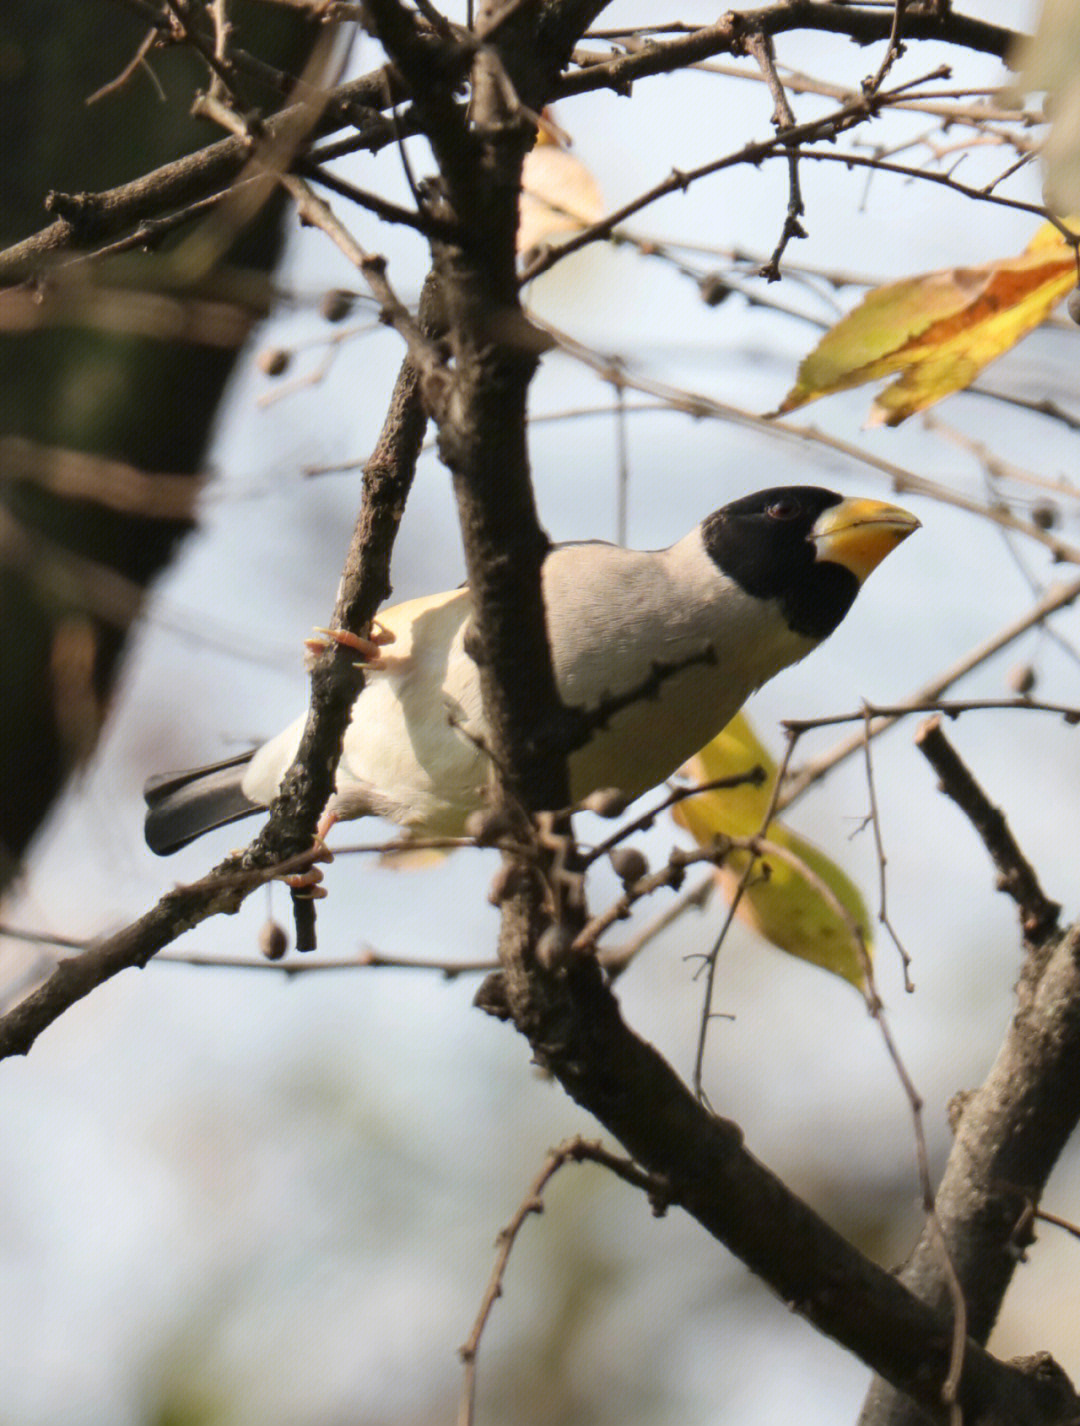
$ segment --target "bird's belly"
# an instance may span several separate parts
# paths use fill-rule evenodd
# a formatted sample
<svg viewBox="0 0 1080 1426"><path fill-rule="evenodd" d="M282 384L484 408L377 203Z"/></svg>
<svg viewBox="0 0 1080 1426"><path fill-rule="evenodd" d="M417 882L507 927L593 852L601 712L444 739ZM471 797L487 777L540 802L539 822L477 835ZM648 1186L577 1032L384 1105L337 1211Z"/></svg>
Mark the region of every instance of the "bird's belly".
<svg viewBox="0 0 1080 1426"><path fill-rule="evenodd" d="M426 699L410 699L397 678L384 676L371 677L355 707L338 772L335 802L345 817L367 811L391 820L413 834L458 835L468 814L481 803L482 789L488 775L488 762L479 746L462 731L476 723L476 711L438 691Z"/></svg>
<svg viewBox="0 0 1080 1426"><path fill-rule="evenodd" d="M571 756L569 764L572 797L576 802L600 787L617 788L632 799L664 781L714 737L738 710L751 688L723 677L719 669L694 667L664 678L654 696L639 699L612 716L606 727L598 728L591 741Z"/></svg>

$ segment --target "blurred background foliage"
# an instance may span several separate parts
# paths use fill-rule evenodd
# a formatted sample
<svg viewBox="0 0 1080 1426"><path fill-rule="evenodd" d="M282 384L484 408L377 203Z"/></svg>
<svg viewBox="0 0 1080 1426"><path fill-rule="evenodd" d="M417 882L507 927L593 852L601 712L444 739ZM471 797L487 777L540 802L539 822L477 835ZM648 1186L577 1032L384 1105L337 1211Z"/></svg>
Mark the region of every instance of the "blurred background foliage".
<svg viewBox="0 0 1080 1426"><path fill-rule="evenodd" d="M0 694L5 712L0 744L0 887L8 880L65 779L92 751L108 704L120 655L150 579L166 564L180 535L191 526L211 426L246 334L272 305L272 272L283 242L283 205L268 204L225 255L213 288L215 314L200 324L189 319L182 304L210 294L169 269L166 260L137 252L85 271L82 284L68 271L68 313L8 304L9 321L0 326L0 544ZM185 46L165 50L119 83L148 30L146 19L124 6L11 0L0 17L0 129L6 140L0 180L0 243L6 245L45 225L50 194L94 193L127 182L209 142L214 133L189 114L205 68ZM272 65L300 72L317 30L303 11L252 2L232 6L238 39ZM93 497L95 477L127 478L128 497L108 502ZM282 98L255 84L251 98L271 108Z"/></svg>

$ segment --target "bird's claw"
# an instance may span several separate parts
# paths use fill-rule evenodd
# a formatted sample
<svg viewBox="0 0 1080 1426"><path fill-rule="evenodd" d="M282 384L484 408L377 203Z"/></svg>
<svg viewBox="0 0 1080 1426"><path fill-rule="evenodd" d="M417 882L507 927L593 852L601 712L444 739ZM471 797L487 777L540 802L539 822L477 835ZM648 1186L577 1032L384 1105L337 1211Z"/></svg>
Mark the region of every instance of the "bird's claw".
<svg viewBox="0 0 1080 1426"><path fill-rule="evenodd" d="M347 630L316 627L311 638L305 640L305 646L312 655L321 654L334 645L351 649L361 654L360 666L377 669L385 666L380 654L381 646L395 642L396 635L376 621L372 621L370 636L364 637Z"/></svg>
<svg viewBox="0 0 1080 1426"><path fill-rule="evenodd" d="M324 899L328 894L326 889L320 885L323 879L323 874L319 866L313 865L301 873L283 876L279 879L296 895L309 899ZM331 863L334 859L334 855L324 839L338 819L337 813L325 811L319 821L311 850L308 854L314 862Z"/></svg>
<svg viewBox="0 0 1080 1426"><path fill-rule="evenodd" d="M320 885L323 879L323 873L319 867L311 867L308 871L299 874L285 876L281 879L294 895L307 899L324 899L328 894L326 888Z"/></svg>

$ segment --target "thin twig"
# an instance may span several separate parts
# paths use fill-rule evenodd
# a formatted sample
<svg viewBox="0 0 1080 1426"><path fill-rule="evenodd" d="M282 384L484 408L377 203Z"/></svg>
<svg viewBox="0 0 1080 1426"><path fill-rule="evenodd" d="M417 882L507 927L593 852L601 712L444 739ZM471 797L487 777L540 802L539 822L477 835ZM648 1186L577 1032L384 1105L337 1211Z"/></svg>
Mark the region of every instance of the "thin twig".
<svg viewBox="0 0 1080 1426"><path fill-rule="evenodd" d="M502 1285L509 1259L518 1235L528 1218L543 1213L543 1193L553 1176L567 1164L588 1161L598 1163L614 1172L625 1181L647 1192L656 1209L662 1212L665 1186L659 1179L642 1171L629 1159L613 1154L598 1143L575 1137L551 1150L511 1220L498 1234L496 1259L475 1320L466 1340L459 1350L464 1366L464 1382L457 1420L459 1426L471 1426L475 1419L477 1357L483 1333L495 1303L502 1294Z"/></svg>
<svg viewBox="0 0 1080 1426"><path fill-rule="evenodd" d="M915 744L938 773L940 788L965 814L979 835L999 873L997 886L1017 903L1025 936L1032 943L1039 944L1056 930L1061 906L1044 895L1032 865L1024 856L1002 812L994 806L945 736L939 716L923 722L916 734Z"/></svg>
<svg viewBox="0 0 1080 1426"><path fill-rule="evenodd" d="M727 790L747 785L757 787L762 786L767 776L761 765L754 765L743 772L727 775L689 786L677 787L669 790L662 801L628 823L622 825L606 839L591 848L584 858L583 864L587 867L609 852L633 834L650 828L657 817L687 799L715 790Z"/></svg>
<svg viewBox="0 0 1080 1426"><path fill-rule="evenodd" d="M705 1052L708 1027L712 1017L712 1000L719 954L756 866L755 857L749 857L731 899L723 922L705 962L705 982L692 1081L695 1094L702 1103L707 1103L703 1082ZM776 811L781 788L797 738L789 734L788 742L776 773L767 806L759 827L759 836L765 836Z"/></svg>
<svg viewBox="0 0 1080 1426"><path fill-rule="evenodd" d="M1066 723L1073 725L1080 723L1080 707L1037 700L1024 696L1009 698L980 698L965 700L935 700L931 699L888 705L865 703L859 711L824 715L812 718L783 720L782 726L801 735L816 728L834 726L850 722L864 721L868 713L874 719L895 719L919 712L939 713L952 719L966 712L1004 710L1050 713L1063 718Z"/></svg>
<svg viewBox="0 0 1080 1426"><path fill-rule="evenodd" d="M589 919L571 943L569 950L575 954L593 952L599 939L607 929L618 921L627 919L633 906L640 900L666 887L678 891L684 879L687 867L705 862L715 865L721 863L731 850L748 849L751 839L718 837L710 847L688 850L673 848L664 866L643 876L626 887L623 893L604 910Z"/></svg>
<svg viewBox="0 0 1080 1426"><path fill-rule="evenodd" d="M803 238L807 236L801 222L805 209L801 191L797 155L793 149L788 149L789 191L787 211L780 237L769 260L760 270L760 275L770 282L780 281L780 261L789 242L794 238ZM795 117L776 68L772 40L763 32L750 37L746 46L759 65L774 102L772 121L779 136L796 127Z"/></svg>
<svg viewBox="0 0 1080 1426"><path fill-rule="evenodd" d="M715 874L711 870L707 875L679 895L671 905L645 925L640 932L621 944L604 949L599 954L599 962L606 972L611 983L619 977L639 954L689 909L703 910L717 885Z"/></svg>
<svg viewBox="0 0 1080 1426"><path fill-rule="evenodd" d="M1038 1220L1060 1228L1072 1236L1080 1239L1080 1224L1043 1209L1036 1209L1033 1216Z"/></svg>
<svg viewBox="0 0 1080 1426"><path fill-rule="evenodd" d="M748 31L763 31L774 37L791 29L830 31L850 36L862 44L888 38L892 28L892 17L861 7L834 4L816 5L783 3L749 11L729 12L713 24L681 33L672 41L650 43L641 53L607 56L579 71L565 74L558 83L553 99L603 88L626 94L637 79L682 69L722 53L731 53L742 44ZM910 14L907 22L908 38L930 38L1005 57L1021 38L1017 33L949 11L944 14Z"/></svg>
<svg viewBox="0 0 1080 1426"><path fill-rule="evenodd" d="M1065 221L1046 205L1002 196L986 186L979 187L965 184L956 179L953 172L938 172L932 169L896 164L875 155L863 155L850 150L840 153L800 146L797 150L799 157L824 163L839 162L848 168L859 167L871 169L878 173L890 173L910 179L923 181L942 186L959 196L1028 213L1054 226L1066 242L1076 248L1077 236ZM761 155L763 160L777 156L774 152Z"/></svg>
<svg viewBox="0 0 1080 1426"><path fill-rule="evenodd" d="M408 209L358 187L321 166L308 163L299 165L301 173L312 181L321 184L387 222L409 227L428 236L444 234L444 226L427 212Z"/></svg>
<svg viewBox="0 0 1080 1426"><path fill-rule="evenodd" d="M115 78L107 82L86 97L84 103L88 107L121 90L139 67L145 67L152 77L153 73L146 61L147 57L158 41L160 32L153 26L146 34L132 57ZM159 96L164 99L164 93Z"/></svg>
<svg viewBox="0 0 1080 1426"><path fill-rule="evenodd" d="M6 938L27 944L46 946L63 949L81 951L93 944L93 940L86 938L76 938L12 926L7 924L0 924L0 938Z"/></svg>
<svg viewBox="0 0 1080 1426"><path fill-rule="evenodd" d="M684 411L698 419L718 419L802 444L809 442L887 476L895 493L919 494L977 516L1003 528L1013 530L1047 549L1057 561L1080 565L1080 545L1072 543L1001 506L989 506L856 444L811 425L759 414L700 393L682 389L654 379L623 372L621 380L630 389L668 400L673 409ZM611 359L588 347L562 331L534 316L533 321L569 356L594 370L603 380L610 380Z"/></svg>
<svg viewBox="0 0 1080 1426"><path fill-rule="evenodd" d="M333 213L329 206L313 192L305 180L292 174L281 173L278 180L292 197L303 220L324 232L361 273L379 304L381 320L395 328L407 343L411 359L415 362L429 390L433 390L433 383L446 372L446 362L439 344L424 333L417 321L397 296L386 277L386 261L383 256L366 252Z"/></svg>
<svg viewBox="0 0 1080 1426"><path fill-rule="evenodd" d="M900 939L888 915L887 902L886 856L881 828L874 776L871 749L872 716L867 706L864 710L864 736L863 741L865 768L870 808L870 819L879 868L879 904L878 919L888 932L900 956L906 992L913 993L915 988L910 973L912 961L910 956Z"/></svg>
<svg viewBox="0 0 1080 1426"><path fill-rule="evenodd" d="M909 1105L916 1152L916 1164L925 1214L935 1241L953 1310L949 1369L941 1388L941 1399L948 1409L953 1426L961 1426L956 1402L966 1349L967 1333L967 1308L961 1284L951 1257L937 1213L923 1118L924 1102L901 1056L884 1011L884 1004L876 986L872 962L861 927L830 886L790 848L761 837L755 839L757 855L785 861L809 884L846 928L863 970L863 997L869 1013L876 1024Z"/></svg>
<svg viewBox="0 0 1080 1426"><path fill-rule="evenodd" d="M208 96L231 108L237 104L236 77L233 67L221 45L222 34L218 30L212 37L205 34L193 21L189 13L188 0L164 0L164 4L173 15L178 35L195 49L211 72L211 89Z"/></svg>
<svg viewBox="0 0 1080 1426"><path fill-rule="evenodd" d="M605 239L627 219L671 193L684 192L694 183L733 167L745 164L753 165L780 154L785 154L806 141L836 137L845 130L869 117L875 101L859 98L841 106L827 116L787 129L783 135L748 143L732 153L685 171L675 169L666 178L601 219L560 242L556 248L546 247L523 269L520 279L522 284L528 283L571 253L599 240Z"/></svg>
<svg viewBox="0 0 1080 1426"><path fill-rule="evenodd" d="M435 958L394 957L367 947L354 955L342 957L321 957L305 953L294 958L273 960L262 957L251 957L189 953L172 950L161 951L154 958L154 964L170 964L209 968L248 969L279 971L288 978L306 973L366 969L416 970L437 973L451 981L462 975L486 973L498 968L498 962L495 958L460 962Z"/></svg>
<svg viewBox="0 0 1080 1426"><path fill-rule="evenodd" d="M962 678L1056 612L1080 599L1080 577L1067 583L1053 585L1031 610L976 646L892 710L876 717L868 736L876 737L908 713L943 711L948 717L966 709L993 705L1016 708L1034 707L1030 700L983 701L961 705L942 705L940 695ZM860 729L817 758L806 764L793 774L780 799L780 809L788 805L840 763L859 750L867 733ZM837 722L860 721L863 715L850 714L837 718ZM1060 706L1046 709L1068 717L1071 711Z"/></svg>
<svg viewBox="0 0 1080 1426"><path fill-rule="evenodd" d="M904 53L902 34L904 17L907 6L907 0L894 0L892 23L885 54L877 71L874 75L863 82L863 91L869 94L876 93L896 60Z"/></svg>

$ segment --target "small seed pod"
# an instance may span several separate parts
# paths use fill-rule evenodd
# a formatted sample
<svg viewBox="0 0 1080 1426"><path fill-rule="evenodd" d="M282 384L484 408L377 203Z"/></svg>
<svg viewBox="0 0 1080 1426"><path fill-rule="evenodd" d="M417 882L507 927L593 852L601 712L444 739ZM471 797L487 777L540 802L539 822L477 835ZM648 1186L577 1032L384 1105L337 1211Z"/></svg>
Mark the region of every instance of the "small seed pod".
<svg viewBox="0 0 1080 1426"><path fill-rule="evenodd" d="M715 307L719 305L730 296L733 290L730 284L717 273L713 272L703 276L698 283L699 293L703 301L710 307Z"/></svg>
<svg viewBox="0 0 1080 1426"><path fill-rule="evenodd" d="M504 811L481 809L476 809L465 819L464 830L466 835L473 838L479 846L489 846L512 834L514 830L513 820L509 814Z"/></svg>
<svg viewBox="0 0 1080 1426"><path fill-rule="evenodd" d="M1058 520L1058 511L1054 505L1047 503L1041 503L1034 505L1031 511L1032 522L1038 528L1045 531L1054 528Z"/></svg>
<svg viewBox="0 0 1080 1426"><path fill-rule="evenodd" d="M274 961L280 960L286 953L288 948L288 942L286 934L282 926L271 918L264 922L259 932L258 943L260 952L267 960Z"/></svg>
<svg viewBox="0 0 1080 1426"><path fill-rule="evenodd" d="M290 353L282 347L269 347L260 352L257 358L257 364L259 368L265 375L273 377L280 375L287 369L290 361Z"/></svg>
<svg viewBox="0 0 1080 1426"><path fill-rule="evenodd" d="M579 804L581 809L609 819L618 817L624 812L632 799L618 788L599 788L587 795Z"/></svg>
<svg viewBox="0 0 1080 1426"><path fill-rule="evenodd" d="M629 887L648 874L649 864L643 853L637 847L621 846L613 849L609 854L609 859L615 872L625 887Z"/></svg>
<svg viewBox="0 0 1080 1426"><path fill-rule="evenodd" d="M1021 696L1025 696L1031 693L1035 687L1037 679L1034 668L1029 664L1018 664L1011 668L1007 676L1007 682L1010 689L1015 693Z"/></svg>
<svg viewBox="0 0 1080 1426"><path fill-rule="evenodd" d="M323 294L319 303L319 310L322 317L328 322L335 323L342 321L350 314L355 302L355 294L349 291L341 289L332 289Z"/></svg>
<svg viewBox="0 0 1080 1426"><path fill-rule="evenodd" d="M573 937L568 927L560 923L548 924L538 939L536 947L536 957L541 966L548 970L555 969L567 962L572 954Z"/></svg>

